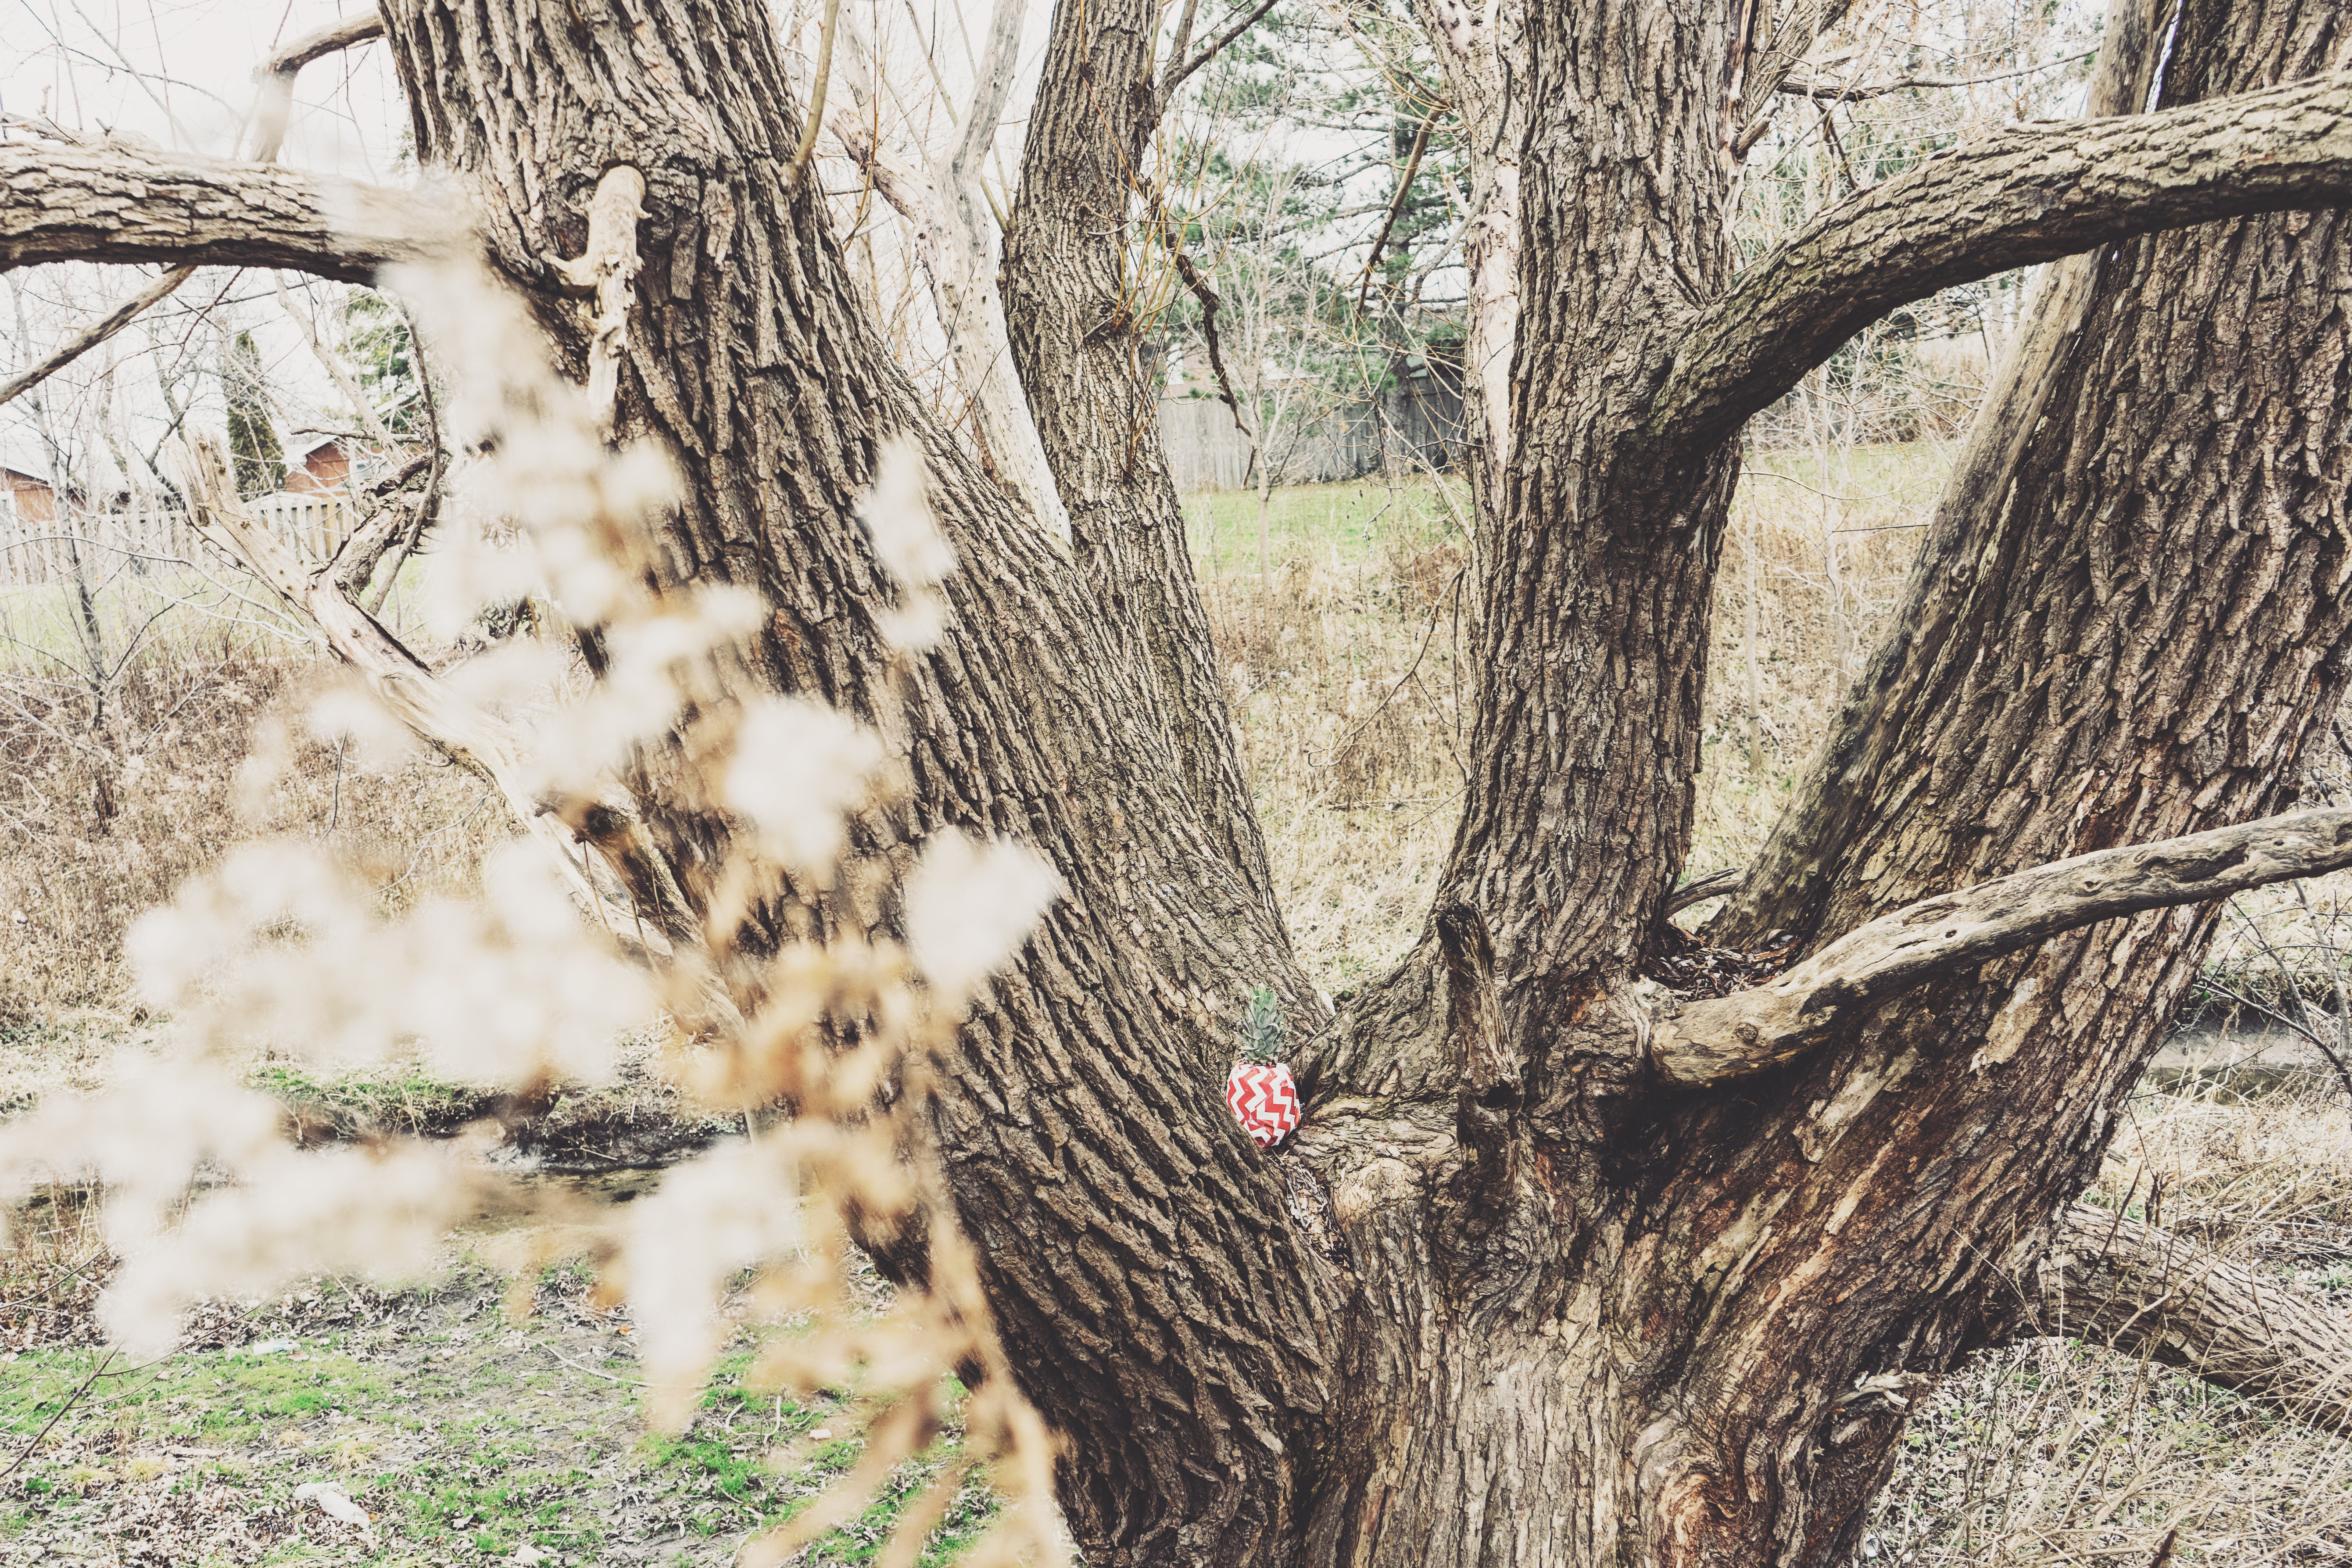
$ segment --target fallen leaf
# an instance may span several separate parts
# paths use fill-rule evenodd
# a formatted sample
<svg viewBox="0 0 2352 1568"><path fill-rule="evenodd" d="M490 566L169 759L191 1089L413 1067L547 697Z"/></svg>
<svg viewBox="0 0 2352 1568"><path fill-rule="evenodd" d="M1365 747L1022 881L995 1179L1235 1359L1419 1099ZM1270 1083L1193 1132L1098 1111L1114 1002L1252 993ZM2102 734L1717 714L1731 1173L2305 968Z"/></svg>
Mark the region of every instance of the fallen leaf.
<svg viewBox="0 0 2352 1568"><path fill-rule="evenodd" d="M368 1514L336 1484L325 1482L310 1482L296 1488L293 1495L296 1502L313 1501L331 1518L352 1526L372 1536L372 1524Z"/></svg>

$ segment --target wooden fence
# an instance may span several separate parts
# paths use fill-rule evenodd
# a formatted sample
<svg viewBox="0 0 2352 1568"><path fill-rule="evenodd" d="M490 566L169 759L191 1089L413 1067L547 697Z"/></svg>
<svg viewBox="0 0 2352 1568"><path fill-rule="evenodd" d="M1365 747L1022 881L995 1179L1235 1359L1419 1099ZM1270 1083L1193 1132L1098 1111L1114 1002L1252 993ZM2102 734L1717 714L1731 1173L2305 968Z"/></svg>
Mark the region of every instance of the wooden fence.
<svg viewBox="0 0 2352 1568"><path fill-rule="evenodd" d="M1457 373L1400 373L1391 389L1373 397L1288 409L1272 426L1265 448L1277 484L1331 482L1381 471L1450 470L1461 447L1463 410ZM1158 409L1162 442L1178 490L1254 488L1257 481L1253 448L1225 404L1213 395L1163 400Z"/></svg>
<svg viewBox="0 0 2352 1568"><path fill-rule="evenodd" d="M33 586L74 581L81 574L100 582L126 570L141 574L169 572L204 548L187 517L178 510L96 511L68 508L63 520L31 515L21 497L14 507L0 506L0 586ZM281 492L248 500L246 505L303 560L325 561L338 546L350 524L351 511L343 499L333 494Z"/></svg>

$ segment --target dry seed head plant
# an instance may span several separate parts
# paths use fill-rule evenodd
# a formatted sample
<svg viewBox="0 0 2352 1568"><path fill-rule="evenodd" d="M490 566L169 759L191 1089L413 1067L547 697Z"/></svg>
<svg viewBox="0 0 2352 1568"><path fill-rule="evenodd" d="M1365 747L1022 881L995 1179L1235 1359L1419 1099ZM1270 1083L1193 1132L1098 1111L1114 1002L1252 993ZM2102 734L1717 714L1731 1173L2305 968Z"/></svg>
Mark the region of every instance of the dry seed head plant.
<svg viewBox="0 0 2352 1568"><path fill-rule="evenodd" d="M971 1260L910 1124L972 994L1019 948L1058 886L1043 859L1020 846L939 835L911 865L871 866L846 852L845 819L891 806L895 763L886 742L837 712L802 700L736 700L728 663L757 609L740 591L654 589L646 519L671 494L666 463L648 447L607 450L591 399L556 376L518 306L478 272L450 268L400 278L465 390L456 418L474 449L437 612L454 626L524 592L541 595L603 649L603 668L574 696L553 699L565 673L530 646L475 660L457 695L478 725L504 727L542 812L567 820L625 811L612 773L641 743L677 733L698 776L679 782L753 825L718 881L734 892L698 931L656 931L625 917L597 839L521 834L487 858L478 900L431 897L391 914L316 841L288 837L240 847L134 927L127 943L144 1004L171 1020L162 1054L124 1065L103 1091L53 1097L0 1131L0 1205L13 1209L43 1184L90 1181L103 1190L106 1242L123 1262L101 1305L112 1338L142 1355L168 1352L192 1301L271 1290L320 1269L391 1279L425 1271L447 1231L490 1206L536 1218L544 1246L594 1253L607 1300L625 1295L640 1328L651 1420L672 1431L688 1420L720 1342L719 1300L747 1269L761 1321L797 1331L767 1336L749 1381L801 1395L835 1390L862 1412L866 1445L857 1467L817 1503L747 1547L742 1562L779 1562L847 1517L940 1431L951 1373L970 1384L965 1444L1013 1505L971 1562L1057 1562L1049 1439L1001 1361ZM519 1093L607 1076L622 1037L660 1032L665 1069L707 1103L742 1116L748 1133L675 1167L656 1192L617 1216L528 1189L487 1163L488 1134L442 1142L386 1137L328 1152L296 1148L281 1107L244 1081L257 1046L321 1069L420 1054L447 1079ZM864 516L899 592L893 632L904 650L929 647L945 624L937 586L954 561L929 510L919 458L901 444L886 462ZM906 945L880 937L786 944L772 961L738 958L733 939L754 890L845 884L900 911ZM920 1279L877 1319L857 1310L844 1284L851 1239L889 1243ZM309 721L383 753L399 723L359 687L322 697ZM962 1483L951 1471L905 1509L883 1564L904 1568ZM204 451L187 455L200 497Z"/></svg>

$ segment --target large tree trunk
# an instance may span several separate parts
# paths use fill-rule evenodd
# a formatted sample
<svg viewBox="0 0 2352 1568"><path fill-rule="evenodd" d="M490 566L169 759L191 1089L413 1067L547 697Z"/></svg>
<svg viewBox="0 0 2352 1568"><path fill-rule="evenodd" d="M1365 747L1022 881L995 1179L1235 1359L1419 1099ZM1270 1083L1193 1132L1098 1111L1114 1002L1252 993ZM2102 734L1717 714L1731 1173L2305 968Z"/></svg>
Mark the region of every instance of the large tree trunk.
<svg viewBox="0 0 2352 1568"><path fill-rule="evenodd" d="M1311 1114L1283 1152L1260 1155L1222 1103L1234 1005L1257 984L1313 1007L1271 898L1131 345L1122 237L1155 98L1152 5L1088 0L1058 12L1006 263L1013 340L1076 537L1067 556L930 424L866 319L816 195L789 174L802 128L758 0L671 6L386 0L420 152L471 194L488 250L585 380L613 385L612 343L563 287L599 182L626 164L646 186L614 426L676 458L686 495L656 543L661 575L750 585L770 612L744 685L817 696L868 721L894 745L902 789L853 824L856 853L886 873L948 825L1035 844L1067 886L1017 967L975 1009L932 1109L940 1153L1018 1376L1069 1442L1061 1492L1088 1560L1122 1564L1825 1563L1850 1546L1915 1391L2014 1314L1987 1291L1989 1260L2030 1257L2100 1152L2220 892L2352 860L2352 813L2325 813L1912 900L2062 854L2239 819L2266 807L2344 678L2340 220L2237 216L2352 200L2352 84L2335 78L2197 107L2210 93L2316 69L2333 37L2288 5L2189 7L2163 114L2000 132L1865 193L1736 279L1726 237L1748 10L1589 2L1530 10L1512 427L1484 595L1475 764L1439 906L1420 949L1296 1055ZM1966 588L1860 697L1895 734L1798 902L1819 950L1784 989L1682 1003L1640 977L1689 836L1710 592L1742 424L1875 312L1965 277L2117 244L2007 505L1969 513ZM352 276L423 247L402 223L352 224L320 182L117 148L0 149L0 267L55 258L236 260ZM893 598L854 511L887 436L914 432L959 559L944 643L908 658L882 636ZM731 822L696 793L685 757L649 752L629 778L688 925L709 920ZM887 874L767 889L747 927L707 933L747 994L762 954L791 937L895 929ZM2132 237L2211 217L2229 226L2142 243Z"/></svg>
<svg viewBox="0 0 2352 1568"><path fill-rule="evenodd" d="M2084 1184L2202 950L2210 905L2086 928L1874 1008L1857 1007L1786 1067L1764 1051L1727 1089L1662 1096L1643 1077L1679 1011L1633 982L1659 898L1686 844L1709 581L1729 482L1724 450L1702 438L1661 450L1657 411L1706 358L1667 340L1723 277L1703 61L1725 58L1705 29L1616 28L1562 12L1532 17L1536 100L1575 104L1596 141L1529 140L1517 419L1482 651L1479 758L1446 889L1494 925L1491 980L1441 916L1426 954L1359 1011L1354 1033L1325 1063L1304 1147L1327 1167L1369 1296L1401 1305L1350 1413L1361 1499L1336 1547L1346 1562L1822 1563L1850 1552L1913 1399L1968 1348L2019 1321L1995 1269L2038 1251L2053 1213ZM1789 925L1823 942L1895 906L2063 856L2257 816L2291 794L2299 743L2342 692L2347 543L2342 497L2344 256L2332 216L2265 219L2136 242L2105 258L2083 335L2016 482L1938 542L1898 681L1856 694L1868 721L1891 730L1883 773L1813 792L1846 827L1801 910L1759 877L1744 935ZM2331 22L2284 5L2193 8L2176 45L2170 105L2331 68Z"/></svg>
<svg viewBox="0 0 2352 1568"><path fill-rule="evenodd" d="M2346 502L2347 233L2343 214L2266 217L2145 238L2097 254L2078 320L2017 431L1981 432L1971 449L1999 482L1964 469L1938 516L1894 641L1857 687L1801 798L1716 936L1735 944L1787 928L1817 946L1896 905L2047 860L2257 817L2294 800L2303 750L2346 689L2352 523ZM2209 902L2087 927L1911 994L1771 1092L1778 1113L1715 1106L1687 1121L1695 1139L1738 1137L1749 1152L1713 1183L1725 1204L1752 1194L1753 1223L1786 1227L1789 1215L1851 1204L1834 1250L1754 1266L1774 1288L1862 1257L1898 1284L1874 1310L1851 1297L1815 1326L1871 1363L1939 1373L1966 1345L2022 1327L1986 1262L2037 1254L2055 1212L2095 1173L2122 1100L2137 1083L2201 963L2220 906ZM2164 82L2164 104L2182 104L2345 65L2352 51L2335 16L2293 4L2186 6ZM1853 1457L1864 1468L1888 1454L1898 1422L1881 1422ZM2082 1304L2079 1321L2121 1320Z"/></svg>
<svg viewBox="0 0 2352 1568"><path fill-rule="evenodd" d="M694 488L669 539L677 574L756 582L776 607L761 679L867 715L901 737L914 808L860 824L859 848L885 856L944 823L1020 835L1051 854L1070 889L1014 976L976 1015L935 1116L942 1155L1025 1387L1071 1439L1064 1498L1088 1559L1121 1563L1492 1563L1829 1561L1852 1540L1916 1384L1955 1356L1986 1315L1979 1268L2073 1192L2122 1067L2052 1032L2042 1077L1983 1074L1934 1039L1887 1049L1875 1024L1724 1090L1662 1089L1648 1049L1662 1023L1636 977L1688 836L1710 582L1734 468L1729 435L1791 372L1760 340L1821 352L1817 303L1729 289L1722 17L1619 26L1615 7L1531 16L1532 103L1577 104L1526 146L1517 417L1485 616L1476 773L1430 940L1302 1060L1314 1109L1293 1150L1266 1161L1236 1134L1217 1098L1231 1037L1219 1006L1264 980L1300 994L1239 786L1130 338L1123 237L1148 125L1152 8L1066 7L1057 18L1005 266L1013 342L1073 522L1076 561L1064 562L929 434L938 496L961 554L950 643L898 682L871 620L883 596L847 518L880 435L925 424L863 321L816 209L761 155L798 129L740 73L770 69L757 12L718 6L718 32L651 43L608 22L516 54L535 12L485 28L474 12L409 0L393 27L418 89L420 148L468 177L503 262L572 343L582 329L541 281L600 164L626 159L648 175L644 311L633 332L625 423L677 450ZM639 784L687 887L726 825L686 806L652 758ZM769 910L771 930L868 928L890 918L840 893L787 892ZM2031 191L1990 229L2063 249ZM2065 1131L2015 1151L1993 1136L2022 1103ZM1876 275L1901 225L1831 259ZM458 82L436 61L505 58L510 79Z"/></svg>
<svg viewBox="0 0 2352 1568"><path fill-rule="evenodd" d="M629 334L620 433L656 440L676 456L688 489L662 543L675 577L745 583L772 606L755 679L828 701L875 724L900 751L910 803L856 821L856 851L889 861L943 825L1016 837L1048 853L1069 886L1024 961L968 1026L960 1073L937 1110L940 1152L984 1265L1002 1333L1037 1400L1073 1439L1065 1497L1082 1540L1107 1553L1244 1561L1286 1538L1334 1358L1326 1273L1299 1253L1276 1176L1234 1124L1221 1097L1236 1007L1254 983L1308 996L1263 887L1236 866L1234 824L1203 816L1162 710L1160 677L1120 623L1099 615L1099 588L931 426L867 321L813 190L786 184L799 128L763 7L745 0L699 5L693 23L632 25L616 13L403 0L385 7L425 158L454 171L476 200L492 252L568 353L585 355L588 327L541 258L577 252L590 192L605 165L626 162L645 174L644 269ZM883 438L903 429L922 437L939 509L958 552L947 644L909 667L877 630L890 601L854 511ZM709 873L730 826L677 787L674 761L649 757L635 787L689 897L709 908ZM846 887L781 889L762 913L774 935L888 929L896 908ZM1087 487L1069 487L1075 521L1090 529Z"/></svg>

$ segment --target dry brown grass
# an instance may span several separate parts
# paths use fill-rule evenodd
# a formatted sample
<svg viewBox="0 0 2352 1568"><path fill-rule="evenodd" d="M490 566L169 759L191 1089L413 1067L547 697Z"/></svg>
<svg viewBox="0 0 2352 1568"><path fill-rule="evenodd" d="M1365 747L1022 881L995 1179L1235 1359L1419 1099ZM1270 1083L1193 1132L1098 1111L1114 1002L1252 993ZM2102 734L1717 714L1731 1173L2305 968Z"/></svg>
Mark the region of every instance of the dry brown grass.
<svg viewBox="0 0 2352 1568"><path fill-rule="evenodd" d="M28 1348L89 1344L98 1340L95 1308L99 1294L110 1274L112 1260L87 1191L55 1185L22 1207L0 1216L0 1354Z"/></svg>
<svg viewBox="0 0 2352 1568"><path fill-rule="evenodd" d="M2182 1374L2095 1346L2044 1339L1979 1356L1944 1385L1908 1431L1895 1479L1873 1519L1873 1560L1952 1568L2088 1563L2153 1563L2170 1537L2171 1563L2258 1565L2352 1564L2352 1442L2346 1434L2302 1426ZM2244 1100L2216 1094L2146 1093L2132 1103L2091 1199L2153 1217L2246 1265L2284 1277L2341 1304L2352 1299L2352 1115L2334 1084L2315 1078Z"/></svg>
<svg viewBox="0 0 2352 1568"><path fill-rule="evenodd" d="M129 924L239 841L265 832L315 837L380 887L388 910L428 891L469 888L483 852L507 832L504 820L472 777L420 757L373 773L348 748L312 738L302 716L326 672L314 663L234 628L189 628L135 660L114 683L94 725L89 689L19 665L0 676L0 1102L56 1084L89 1082L126 1032L142 1023L122 952ZM276 766L248 769L257 746Z"/></svg>

